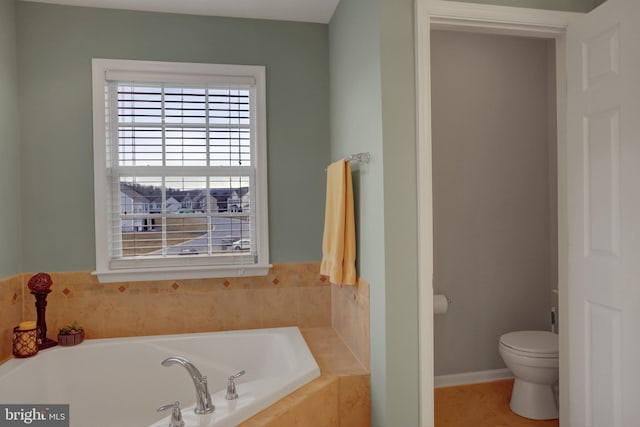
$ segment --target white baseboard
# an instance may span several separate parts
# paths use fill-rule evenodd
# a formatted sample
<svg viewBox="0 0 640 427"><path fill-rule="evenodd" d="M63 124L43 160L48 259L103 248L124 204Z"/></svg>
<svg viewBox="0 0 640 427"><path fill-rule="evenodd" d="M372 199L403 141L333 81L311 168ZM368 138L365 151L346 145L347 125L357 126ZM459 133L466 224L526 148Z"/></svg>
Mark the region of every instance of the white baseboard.
<svg viewBox="0 0 640 427"><path fill-rule="evenodd" d="M441 387L453 386L467 384L486 382L509 378L513 378L513 375L509 369L505 368L501 369L489 370L482 371L461 373L459 374L452 374L436 376L434 378L434 385L436 388Z"/></svg>

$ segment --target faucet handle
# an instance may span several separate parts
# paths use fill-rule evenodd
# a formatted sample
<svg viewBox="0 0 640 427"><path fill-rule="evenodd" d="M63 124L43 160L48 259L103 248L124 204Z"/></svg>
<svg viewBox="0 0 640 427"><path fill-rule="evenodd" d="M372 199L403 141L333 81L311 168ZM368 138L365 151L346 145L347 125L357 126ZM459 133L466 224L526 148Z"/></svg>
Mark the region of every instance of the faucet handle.
<svg viewBox="0 0 640 427"><path fill-rule="evenodd" d="M241 371L229 377L229 381L235 380L236 379L245 374L246 372L245 370L241 370Z"/></svg>
<svg viewBox="0 0 640 427"><path fill-rule="evenodd" d="M243 370L231 376L228 379L228 381L227 390L225 398L227 400L234 400L238 398L238 393L237 395L235 380L246 373L246 372L247 371Z"/></svg>
<svg viewBox="0 0 640 427"><path fill-rule="evenodd" d="M184 427L185 425L184 420L183 422L180 406L180 401L176 401L172 404L167 404L160 407L156 410L159 412L166 411L164 410L172 409L172 413L171 420L168 427Z"/></svg>

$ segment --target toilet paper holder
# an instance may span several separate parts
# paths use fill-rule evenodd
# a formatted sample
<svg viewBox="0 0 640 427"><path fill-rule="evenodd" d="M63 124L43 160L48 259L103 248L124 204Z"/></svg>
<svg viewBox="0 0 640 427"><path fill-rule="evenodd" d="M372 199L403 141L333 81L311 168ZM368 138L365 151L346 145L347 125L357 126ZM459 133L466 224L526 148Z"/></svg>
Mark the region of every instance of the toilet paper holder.
<svg viewBox="0 0 640 427"><path fill-rule="evenodd" d="M433 294L433 314L446 314L448 310L449 305L451 305L453 301L448 296L441 294Z"/></svg>

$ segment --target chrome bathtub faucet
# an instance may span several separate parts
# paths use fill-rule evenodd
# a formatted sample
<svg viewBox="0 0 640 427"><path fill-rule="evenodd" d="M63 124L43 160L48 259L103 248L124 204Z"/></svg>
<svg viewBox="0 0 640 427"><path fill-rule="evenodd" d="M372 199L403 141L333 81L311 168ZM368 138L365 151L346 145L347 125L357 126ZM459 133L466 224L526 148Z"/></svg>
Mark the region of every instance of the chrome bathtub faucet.
<svg viewBox="0 0 640 427"><path fill-rule="evenodd" d="M198 369L193 364L183 357L175 356L171 356L161 362L162 366L168 367L177 364L182 366L189 372L194 384L196 395L196 405L194 412L199 415L211 413L215 410L215 407L212 403L211 396L208 389L207 381L207 377L202 375Z"/></svg>

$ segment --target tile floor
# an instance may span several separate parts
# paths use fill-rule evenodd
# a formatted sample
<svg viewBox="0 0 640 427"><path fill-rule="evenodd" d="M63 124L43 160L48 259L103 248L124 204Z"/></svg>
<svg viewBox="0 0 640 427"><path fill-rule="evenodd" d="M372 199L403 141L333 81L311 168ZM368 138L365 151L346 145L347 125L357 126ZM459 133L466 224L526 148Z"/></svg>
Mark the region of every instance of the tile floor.
<svg viewBox="0 0 640 427"><path fill-rule="evenodd" d="M537 421L524 418L512 413L509 408L509 402L514 379L508 379L499 381L459 386L435 388L435 427L556 427L560 426L558 420Z"/></svg>

